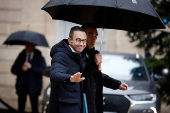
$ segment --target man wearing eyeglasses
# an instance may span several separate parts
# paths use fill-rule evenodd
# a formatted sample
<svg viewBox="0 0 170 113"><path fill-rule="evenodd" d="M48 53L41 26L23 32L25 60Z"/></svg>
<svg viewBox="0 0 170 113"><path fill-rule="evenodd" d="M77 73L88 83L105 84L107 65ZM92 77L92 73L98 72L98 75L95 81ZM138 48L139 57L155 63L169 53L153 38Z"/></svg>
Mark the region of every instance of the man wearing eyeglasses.
<svg viewBox="0 0 170 113"><path fill-rule="evenodd" d="M95 68L95 70L92 75L88 75L87 77L86 73L84 77L87 79L84 81L83 82L83 88L84 93L86 93L87 102L88 108L88 113L103 113L103 90L103 86L107 87L108 88L114 89L127 90L129 86L124 83L122 83L118 80L112 78L107 75L102 73L103 72L98 71L98 66L101 62L102 64L102 54L96 50L95 50L94 46L97 39L98 33L96 28L93 24L89 23L82 25L82 28L84 28L87 34L87 42L86 47L83 51L84 54L85 52L88 58L87 65L85 65L89 68Z"/></svg>
<svg viewBox="0 0 170 113"><path fill-rule="evenodd" d="M82 86L83 88L81 81L85 80L84 76L83 78L82 76L83 70L86 65L86 58L85 54L81 54L81 53L86 46L87 35L86 34L84 29L80 27L76 26L71 28L70 33L68 39L65 39L60 42L52 47L50 55L52 59L51 64L50 81L51 79L51 92L49 106L49 113L82 113ZM91 72L90 70L85 74L89 74Z"/></svg>

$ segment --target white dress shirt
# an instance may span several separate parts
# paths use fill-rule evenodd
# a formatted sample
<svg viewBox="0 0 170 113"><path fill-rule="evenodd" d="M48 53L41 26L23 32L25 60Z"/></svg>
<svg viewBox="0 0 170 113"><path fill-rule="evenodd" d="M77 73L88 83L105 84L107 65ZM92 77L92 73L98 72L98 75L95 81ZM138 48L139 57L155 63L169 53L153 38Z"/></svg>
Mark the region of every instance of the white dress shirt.
<svg viewBox="0 0 170 113"><path fill-rule="evenodd" d="M34 56L34 52L30 53L25 54L27 55L27 60L28 62L28 58L30 54L30 58L31 62Z"/></svg>

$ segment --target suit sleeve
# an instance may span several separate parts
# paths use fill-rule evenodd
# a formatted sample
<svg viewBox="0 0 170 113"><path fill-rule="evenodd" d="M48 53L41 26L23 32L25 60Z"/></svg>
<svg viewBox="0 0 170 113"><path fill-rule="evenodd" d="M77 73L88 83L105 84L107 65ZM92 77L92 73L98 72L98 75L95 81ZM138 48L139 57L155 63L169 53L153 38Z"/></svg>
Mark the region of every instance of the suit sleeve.
<svg viewBox="0 0 170 113"><path fill-rule="evenodd" d="M44 69L46 68L46 64L45 60L41 55L38 60L38 64L34 65L33 63L32 66L29 70L34 73L36 73L34 74L38 76L41 75L42 77Z"/></svg>
<svg viewBox="0 0 170 113"><path fill-rule="evenodd" d="M119 89L119 87L121 83L121 81L114 79L103 73L101 73L102 77L103 85L104 86L108 88L115 89Z"/></svg>
<svg viewBox="0 0 170 113"><path fill-rule="evenodd" d="M51 63L51 67L50 78L51 83L61 85L67 85L74 84L70 82L70 78L72 75L66 73L68 72L67 59L65 58L65 54L63 53L55 53L53 56Z"/></svg>
<svg viewBox="0 0 170 113"><path fill-rule="evenodd" d="M22 59L21 56L22 58L21 54L19 54L11 69L11 72L15 75L19 75L23 73L22 69L23 63L20 59Z"/></svg>

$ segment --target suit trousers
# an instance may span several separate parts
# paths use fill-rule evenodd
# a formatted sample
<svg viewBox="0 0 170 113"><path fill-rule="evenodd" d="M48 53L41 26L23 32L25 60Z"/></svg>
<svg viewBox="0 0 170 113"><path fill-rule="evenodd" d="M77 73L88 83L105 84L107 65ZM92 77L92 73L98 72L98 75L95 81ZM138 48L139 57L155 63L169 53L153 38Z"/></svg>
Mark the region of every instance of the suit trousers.
<svg viewBox="0 0 170 113"><path fill-rule="evenodd" d="M30 96L29 92L29 88L28 83L25 83L25 86L22 92L22 94L19 94L18 97L18 109L19 113L24 113L25 112L25 108L27 96L28 94L31 102L32 112L33 113L38 113L38 95L32 96Z"/></svg>

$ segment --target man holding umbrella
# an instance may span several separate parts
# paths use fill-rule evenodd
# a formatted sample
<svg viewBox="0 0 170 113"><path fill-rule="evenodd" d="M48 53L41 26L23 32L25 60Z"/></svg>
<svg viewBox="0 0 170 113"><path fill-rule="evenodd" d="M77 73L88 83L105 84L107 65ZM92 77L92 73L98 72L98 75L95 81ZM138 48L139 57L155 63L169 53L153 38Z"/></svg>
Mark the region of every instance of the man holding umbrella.
<svg viewBox="0 0 170 113"><path fill-rule="evenodd" d="M19 113L24 113L25 106L26 102L27 94L29 95L31 103L33 113L38 113L38 96L40 95L42 87L42 77L43 71L46 67L46 64L44 59L39 50L35 49L35 44L29 42L25 42L25 49L20 53L15 62L13 65L11 70L13 74L17 75L16 90L16 91L18 95L18 107Z"/></svg>
<svg viewBox="0 0 170 113"><path fill-rule="evenodd" d="M89 23L82 25L82 28L86 29L87 37L87 42L86 47L83 51L84 54L85 52L87 56L89 61L91 61L86 65L90 67L91 66L96 67L96 69L93 74L92 76L84 77L86 78L83 85L84 87L84 93L86 93L87 102L88 108L88 113L103 113L103 93L102 95L103 86L108 87L106 88L118 89L123 90L123 91L128 89L128 85L127 85L124 83L122 83L118 80L116 80L112 78L107 75L102 73L103 72L98 71L98 66L101 62L102 64L102 54L96 50L95 50L94 46L97 39L98 34L96 28L93 24Z"/></svg>

